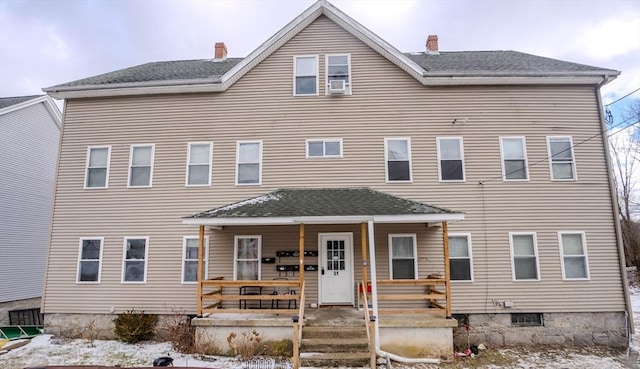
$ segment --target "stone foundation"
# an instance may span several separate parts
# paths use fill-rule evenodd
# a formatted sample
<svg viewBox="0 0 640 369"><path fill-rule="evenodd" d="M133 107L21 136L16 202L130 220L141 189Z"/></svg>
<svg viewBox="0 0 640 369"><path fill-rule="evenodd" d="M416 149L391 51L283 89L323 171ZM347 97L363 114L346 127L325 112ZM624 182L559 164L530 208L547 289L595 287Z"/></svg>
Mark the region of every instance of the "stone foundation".
<svg viewBox="0 0 640 369"><path fill-rule="evenodd" d="M624 312L610 312L606 313L543 313L543 326L511 326L511 314L469 314L469 345L477 345L481 343L492 346L541 345L602 346L619 347L627 347L628 343ZM454 346L458 348L467 346L467 332L464 327L454 328Z"/></svg>
<svg viewBox="0 0 640 369"><path fill-rule="evenodd" d="M0 326L5 326L10 325L9 311L17 310L41 308L41 297L36 297L38 298L33 298L0 303Z"/></svg>
<svg viewBox="0 0 640 369"><path fill-rule="evenodd" d="M84 338L103 339L108 340L117 338L114 334L114 324L113 320L117 318L118 314L44 314L44 323L45 333L54 335L58 337L73 338ZM156 338L162 340L166 339L166 330L165 328L167 320L172 320L176 319L176 315L159 315L156 327ZM188 319L185 314L184 319Z"/></svg>

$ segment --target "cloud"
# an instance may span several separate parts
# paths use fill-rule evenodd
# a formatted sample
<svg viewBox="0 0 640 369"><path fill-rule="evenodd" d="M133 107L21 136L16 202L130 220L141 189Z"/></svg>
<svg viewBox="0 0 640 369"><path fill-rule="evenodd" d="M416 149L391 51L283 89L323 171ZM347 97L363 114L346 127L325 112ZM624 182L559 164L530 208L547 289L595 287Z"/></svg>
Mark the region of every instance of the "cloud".
<svg viewBox="0 0 640 369"><path fill-rule="evenodd" d="M580 32L575 32L576 36L573 43L569 44L572 50L579 54L583 54L587 57L594 60L604 62L608 61L617 56L635 52L636 55L640 56L640 18L630 18L624 14L619 15L621 16L611 17L596 23L584 26Z"/></svg>

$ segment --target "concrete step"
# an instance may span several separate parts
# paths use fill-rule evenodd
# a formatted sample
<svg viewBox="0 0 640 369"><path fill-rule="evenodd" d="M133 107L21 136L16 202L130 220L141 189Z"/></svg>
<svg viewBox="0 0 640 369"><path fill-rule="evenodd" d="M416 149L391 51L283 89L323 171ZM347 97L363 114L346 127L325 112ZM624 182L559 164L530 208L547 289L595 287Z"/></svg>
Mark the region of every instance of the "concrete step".
<svg viewBox="0 0 640 369"><path fill-rule="evenodd" d="M368 352L368 342L366 338L307 338L302 340L300 348L301 352L314 352L325 353L348 352Z"/></svg>
<svg viewBox="0 0 640 369"><path fill-rule="evenodd" d="M305 352L300 354L300 367L361 367L369 365L369 352L357 352L353 353L345 352L320 353L316 352Z"/></svg>
<svg viewBox="0 0 640 369"><path fill-rule="evenodd" d="M366 339L367 335L366 331L366 327L337 327L315 326L304 326L302 332L302 337L305 338L362 338Z"/></svg>
<svg viewBox="0 0 640 369"><path fill-rule="evenodd" d="M305 326L314 327L332 327L335 329L340 329L346 327L365 327L364 319L335 319L331 320L313 319L305 319Z"/></svg>

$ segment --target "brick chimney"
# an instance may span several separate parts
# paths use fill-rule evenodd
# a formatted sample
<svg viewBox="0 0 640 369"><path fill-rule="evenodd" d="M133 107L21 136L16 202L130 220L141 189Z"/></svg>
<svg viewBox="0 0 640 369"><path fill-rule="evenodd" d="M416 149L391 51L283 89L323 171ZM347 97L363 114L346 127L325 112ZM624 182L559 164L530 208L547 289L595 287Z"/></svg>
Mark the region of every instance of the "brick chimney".
<svg viewBox="0 0 640 369"><path fill-rule="evenodd" d="M215 60L222 60L226 59L227 55L227 48L224 42L219 42L215 43Z"/></svg>
<svg viewBox="0 0 640 369"><path fill-rule="evenodd" d="M436 35L429 35L427 39L426 44L427 53L430 54L434 54L438 55L439 54L438 45L438 36Z"/></svg>

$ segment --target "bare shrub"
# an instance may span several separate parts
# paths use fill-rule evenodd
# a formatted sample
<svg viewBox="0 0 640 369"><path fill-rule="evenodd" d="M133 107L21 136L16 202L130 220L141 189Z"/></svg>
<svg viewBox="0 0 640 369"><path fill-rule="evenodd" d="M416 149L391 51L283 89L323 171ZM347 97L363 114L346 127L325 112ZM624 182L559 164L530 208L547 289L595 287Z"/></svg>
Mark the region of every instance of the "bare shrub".
<svg viewBox="0 0 640 369"><path fill-rule="evenodd" d="M253 330L249 333L243 331L239 337L235 332L231 332L227 338L227 342L234 355L239 356L243 359L247 359L252 357L264 355L268 353L269 347L262 343L262 339L256 330Z"/></svg>

